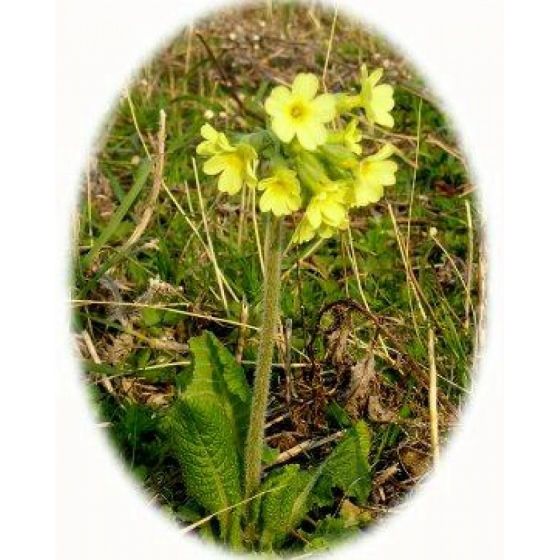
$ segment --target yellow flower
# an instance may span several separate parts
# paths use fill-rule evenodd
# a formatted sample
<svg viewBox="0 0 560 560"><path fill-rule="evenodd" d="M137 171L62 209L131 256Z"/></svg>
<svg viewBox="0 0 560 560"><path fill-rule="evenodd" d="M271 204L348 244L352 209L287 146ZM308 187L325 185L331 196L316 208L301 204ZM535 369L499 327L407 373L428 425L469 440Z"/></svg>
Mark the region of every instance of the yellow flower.
<svg viewBox="0 0 560 560"><path fill-rule="evenodd" d="M327 183L320 184L321 190L315 192L309 202L305 213L293 236L293 242L298 243L303 243L309 241L317 234L321 237L326 238L331 237L334 232L338 229L346 229L349 224L347 203L348 195L346 181L331 181Z"/></svg>
<svg viewBox="0 0 560 560"><path fill-rule="evenodd" d="M362 135L358 127L358 123L357 119L352 119L354 120L350 121L343 132L342 141L345 147L357 155L361 155L362 151L362 147L360 143L362 139Z"/></svg>
<svg viewBox="0 0 560 560"><path fill-rule="evenodd" d="M334 188L331 190L324 190L314 195L309 202L305 216L314 229L318 229L322 224L336 228L339 228L348 220L346 204L346 188ZM338 187L337 183L332 184Z"/></svg>
<svg viewBox="0 0 560 560"><path fill-rule="evenodd" d="M239 192L245 183L253 189L257 184L256 169L258 161L257 154L253 147L247 144L240 144L234 147L229 146L227 150L219 151L216 147L216 153L204 164L203 169L206 174L211 175L220 175L218 183L218 190L233 195Z"/></svg>
<svg viewBox="0 0 560 560"><path fill-rule="evenodd" d="M393 95L394 91L393 87L387 84L377 85L383 74L383 69L378 69L368 76L367 68L364 64L361 69L362 76L361 83L361 95L362 105L365 110L368 122L371 124L377 123L383 126L392 128L394 125L394 120L390 113L394 106L394 102Z"/></svg>
<svg viewBox="0 0 560 560"><path fill-rule="evenodd" d="M316 97L319 85L318 78L312 74L298 74L294 80L291 90L284 86L279 86L273 89L265 104L266 111L272 118L271 123L272 129L281 141L289 143L295 136L306 150L313 150L327 141L327 131L324 123L332 121L336 115L335 100L331 94L323 94Z"/></svg>
<svg viewBox="0 0 560 560"><path fill-rule="evenodd" d="M395 175L398 168L397 164L393 161L388 159L394 152L394 147L387 143L380 151L373 155L366 158L360 162L356 175L356 181L354 186L352 206L357 207L365 206L378 201L383 196L384 186L394 185L396 181Z"/></svg>
<svg viewBox="0 0 560 560"><path fill-rule="evenodd" d="M286 168L280 168L275 171L271 177L261 180L258 185L258 190L265 190L259 202L259 207L261 211L265 212L272 211L273 215L280 216L288 215L299 209L301 205L301 190L299 181L295 172Z"/></svg>
<svg viewBox="0 0 560 560"><path fill-rule="evenodd" d="M346 230L349 226L349 219L347 213L339 223L339 225L335 227L324 222L319 225L319 227L314 227L311 222L307 213L306 213L296 229L294 233L292 241L297 244L301 244L309 241L317 235L324 239L330 238L338 230Z"/></svg>
<svg viewBox="0 0 560 560"><path fill-rule="evenodd" d="M225 152L231 152L235 150L230 144L225 134L217 131L210 124L204 124L201 128L201 134L205 140L198 145L196 150L199 155L210 156Z"/></svg>
<svg viewBox="0 0 560 560"><path fill-rule="evenodd" d="M305 216L298 225L293 235L292 242L297 244L301 244L310 241L315 236L316 232L315 228L313 228Z"/></svg>
<svg viewBox="0 0 560 560"><path fill-rule="evenodd" d="M343 131L330 131L328 134L328 145L333 145L340 144L350 151L360 156L362 152L362 147L360 143L362 139L362 134L358 127L358 123L357 119L352 119L345 128Z"/></svg>

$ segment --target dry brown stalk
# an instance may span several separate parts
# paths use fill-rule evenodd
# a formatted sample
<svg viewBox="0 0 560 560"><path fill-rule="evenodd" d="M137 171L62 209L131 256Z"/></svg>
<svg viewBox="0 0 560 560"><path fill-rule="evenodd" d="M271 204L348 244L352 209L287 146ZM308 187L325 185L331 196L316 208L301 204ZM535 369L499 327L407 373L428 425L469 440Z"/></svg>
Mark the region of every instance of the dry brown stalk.
<svg viewBox="0 0 560 560"><path fill-rule="evenodd" d="M102 363L100 359L96 349L90 336L87 330L83 330L81 334L83 340L93 362L98 365ZM101 383L108 392L110 394L114 394L114 389L109 379L104 376L102 376L100 380Z"/></svg>
<svg viewBox="0 0 560 560"><path fill-rule="evenodd" d="M433 329L431 326L428 331L428 348L430 368L429 404L430 422L430 429L434 466L438 465L440 452L439 447L438 411L437 404L438 404L437 385L437 373L435 355L435 338Z"/></svg>
<svg viewBox="0 0 560 560"><path fill-rule="evenodd" d="M286 462L290 460L304 452L311 450L331 442L339 439L344 435L345 431L341 430L318 440L307 440L279 454L276 459L273 465L278 465Z"/></svg>
<svg viewBox="0 0 560 560"><path fill-rule="evenodd" d="M148 199L141 217L136 227L130 237L123 246L121 250L127 250L137 242L147 227L153 214L158 197L160 192L163 179L163 173L165 158L166 119L166 114L163 108L160 112L160 116L158 138L156 160L154 174L154 180L152 190Z"/></svg>

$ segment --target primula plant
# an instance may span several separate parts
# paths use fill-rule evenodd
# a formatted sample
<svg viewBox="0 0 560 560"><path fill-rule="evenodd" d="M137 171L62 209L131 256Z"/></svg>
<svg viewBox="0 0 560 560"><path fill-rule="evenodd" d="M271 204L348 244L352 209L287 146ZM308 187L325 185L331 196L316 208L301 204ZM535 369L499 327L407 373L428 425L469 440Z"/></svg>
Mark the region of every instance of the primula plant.
<svg viewBox="0 0 560 560"><path fill-rule="evenodd" d="M202 126L197 155L204 160L202 171L215 180L217 190L233 197L247 189L251 190L266 221L263 308L253 389L249 387L243 368L213 334L206 333L189 341L194 361L192 375L174 408L169 427L175 453L180 463L188 492L207 513L218 520L218 540L239 550L263 551L280 550L287 537L296 530L312 507L321 508L333 503L333 492L337 491L364 504L371 490L368 455L372 438L367 424L361 420L351 425L329 456L320 465L304 470L297 464L270 469L270 459L275 452L265 444L265 419L279 316L280 275L283 255L289 247L332 236L351 228L351 210L375 203L383 196L384 188L395 183L397 164L391 158L395 149L388 143L373 153L366 153L361 130L371 132L376 125L392 128L393 87L381 83L382 69L369 74L363 66L359 93L319 93L319 79L311 73L298 74L290 87L276 86L264 101L265 127L242 133L218 131L208 124ZM316 534L336 532L339 519L326 516ZM284 219L295 225L290 240L284 233ZM321 537L311 546L321 547Z"/></svg>

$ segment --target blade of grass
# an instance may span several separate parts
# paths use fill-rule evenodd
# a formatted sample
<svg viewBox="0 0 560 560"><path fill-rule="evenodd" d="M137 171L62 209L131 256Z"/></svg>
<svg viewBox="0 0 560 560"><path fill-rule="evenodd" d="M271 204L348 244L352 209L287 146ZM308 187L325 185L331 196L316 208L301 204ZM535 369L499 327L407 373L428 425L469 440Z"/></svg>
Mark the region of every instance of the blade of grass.
<svg viewBox="0 0 560 560"><path fill-rule="evenodd" d="M468 255L466 287L465 310L465 319L464 326L465 330L468 330L470 326L470 310L472 310L473 322L476 329L476 310L472 307L471 292L472 288L474 248L473 222L472 217L471 206L469 201L465 199L465 207L467 216L468 232Z"/></svg>
<svg viewBox="0 0 560 560"><path fill-rule="evenodd" d="M89 158L86 172L87 190L87 209L88 227L88 231L90 247L93 246L93 239L92 216L92 210L91 187L91 161Z"/></svg>
<svg viewBox="0 0 560 560"><path fill-rule="evenodd" d="M406 245L406 255L409 256L410 248L410 244L411 224L413 209L414 198L417 176L419 158L420 144L422 120L422 97L419 101L417 123L415 156L412 181L409 203L409 209L407 226Z"/></svg>
<svg viewBox="0 0 560 560"><path fill-rule="evenodd" d="M363 290L358 265L354 248L353 239L351 231L351 228L348 228L348 240L349 244L350 254L349 253L352 268L357 281L358 290L363 303L368 312L371 311Z"/></svg>
<svg viewBox="0 0 560 560"><path fill-rule="evenodd" d="M150 159L145 158L140 165L136 178L132 187L117 210L112 216L108 223L94 243L91 249L82 260L83 269L89 269L93 261L100 251L115 233L120 224L136 200L146 183L151 169L152 164Z"/></svg>

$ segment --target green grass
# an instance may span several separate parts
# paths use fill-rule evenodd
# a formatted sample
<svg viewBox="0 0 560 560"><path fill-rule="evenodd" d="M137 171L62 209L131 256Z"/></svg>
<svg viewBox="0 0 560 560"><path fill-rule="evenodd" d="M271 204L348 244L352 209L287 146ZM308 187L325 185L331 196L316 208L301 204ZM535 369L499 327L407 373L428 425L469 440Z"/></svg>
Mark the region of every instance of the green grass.
<svg viewBox="0 0 560 560"><path fill-rule="evenodd" d="M170 404L190 375L191 361L187 340L209 329L235 354L242 336L242 360L251 382L259 333L254 329L240 329L239 322L258 327L262 308L262 274L249 201L241 208L239 199L218 195L213 179L200 176L212 246L227 288L225 309L205 233L192 164L200 128L212 110L211 124L227 130L249 130L256 122L253 116L242 114L224 84L216 65L197 39L187 30L140 72L130 88L130 97L119 100L90 174L81 203L73 290L76 334L87 331L99 355L94 357L83 344L85 377L100 419L109 423L108 432L119 454L149 492L183 525L197 520L204 515L186 494L162 427ZM364 33L339 17L329 64L328 83L336 91L338 83L356 86L362 60L371 67L387 62L387 80L397 88L394 131L374 130L366 145L372 151L379 140L391 140L401 151L397 186L388 189L382 202L352 214L353 258L347 235L326 241L313 254L302 259L310 245L290 250L285 257L281 317L292 321L292 361L297 382L305 389L304 372L312 353L323 368L327 386L336 387L324 332L335 320L328 313L317 323L324 305L344 299L368 307L383 327L382 341L374 349L383 407L394 415L387 421L368 420L374 433L370 458L373 480L399 469L372 490L369 513L374 520L401 500L417 481L423 457L430 458L428 395L419 378L429 373L428 326L435 328L441 437L445 440L470 389L481 282L480 230L474 190L450 123L420 79L382 39ZM269 22L265 8L251 9L232 32L227 18L198 27L245 97L264 98L278 79L288 81L301 69L321 75L333 16L315 12L316 25L305 8L274 6L281 28ZM149 224L138 243L122 249L137 224L154 179L143 144L155 155L160 109L167 113L164 185ZM295 427L283 422L268 430L271 446L287 447L337 431L348 420L331 409L321 424ZM353 365L361 358L377 327L364 314L354 313L351 337L344 354ZM273 378L272 418L285 412L282 358L279 352ZM408 257L429 322L425 321L399 249L398 237L408 246ZM305 547L306 536L325 512L316 512L300 535L294 535L290 544L295 549ZM327 451L321 448L297 458L302 464L314 462ZM281 444L283 431L296 431ZM295 43L293 47L280 37L281 32ZM391 208L398 227L398 236L391 217ZM259 221L261 241L265 223ZM334 403L341 394L328 397Z"/></svg>

